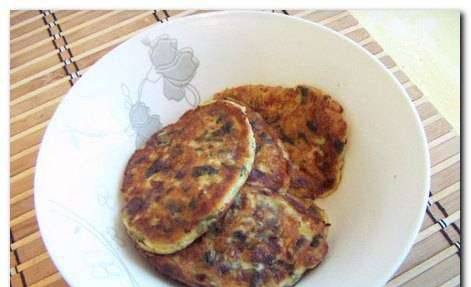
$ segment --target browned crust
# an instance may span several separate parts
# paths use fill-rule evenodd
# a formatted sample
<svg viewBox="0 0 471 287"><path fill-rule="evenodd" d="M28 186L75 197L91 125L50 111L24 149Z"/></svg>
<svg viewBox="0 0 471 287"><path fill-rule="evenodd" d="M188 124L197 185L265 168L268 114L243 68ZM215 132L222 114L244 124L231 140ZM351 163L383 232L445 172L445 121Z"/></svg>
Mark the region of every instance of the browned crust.
<svg viewBox="0 0 471 287"><path fill-rule="evenodd" d="M249 108L248 107L246 113L254 133L256 144L256 153L253 167L246 182L247 185L258 186L274 191L286 191L289 185L289 162L285 155L278 137L276 133L263 119L260 115Z"/></svg>
<svg viewBox="0 0 471 287"><path fill-rule="evenodd" d="M260 188L244 186L241 192L241 203L221 220L216 231L212 230L194 242L186 248L172 255L157 255L142 251L151 265L159 272L173 279L191 286L281 286L288 283L293 284L296 282L288 280L295 272L300 272L298 279L305 270L313 268L320 264L328 252L328 247L326 239L327 227L326 222L320 220L321 216L308 209L296 198L268 191L260 192ZM249 206L248 201L264 202L265 197L275 202L284 202L295 209L312 230L311 237L301 236L298 230L300 222L288 214L278 214L282 209L274 213L278 215L278 225L270 226L269 221L273 220L273 216L266 207L253 209ZM264 221L263 227L257 231L237 233L243 219L252 213L258 217L255 221ZM263 265L262 271L234 267L241 260L253 266L259 264ZM274 234L273 239L264 239L263 234Z"/></svg>
<svg viewBox="0 0 471 287"><path fill-rule="evenodd" d="M244 113L240 108L222 101L219 101L187 112L175 123L168 126L152 136L143 148L136 151L129 161L125 171L122 187L124 202L123 215L129 219L129 224L148 240L154 242L171 244L178 241L215 211L216 207L239 179L244 171L249 156L254 147L248 145L246 139L252 135ZM227 153L227 160L222 159L220 167L208 163L207 158L214 158L216 155L210 153ZM202 187L200 183L204 176L216 182ZM220 213L224 212L229 206L228 204ZM191 146L196 141L198 146Z"/></svg>
<svg viewBox="0 0 471 287"><path fill-rule="evenodd" d="M289 183L289 167L276 134L257 114L248 110L247 114L253 128L257 145L261 149L256 153L254 168L259 168L268 163L273 164L272 170L265 175L269 177L282 175L286 180L277 180L279 189L270 188L275 180L269 178L253 177L247 181L230 209L207 233L179 252L169 255L157 255L141 250L151 265L160 273L190 286L282 286L295 283L305 270L316 267L325 257L328 251L328 247L326 239L328 226L319 209L310 201L306 203L283 191ZM236 264L241 261L252 265L263 264L264 268L262 272L234 268L231 264ZM300 224L305 224L312 234L307 237L299 235ZM289 208L297 215L286 213ZM272 211L273 206L279 206L276 211ZM271 202L275 204L267 206Z"/></svg>
<svg viewBox="0 0 471 287"><path fill-rule="evenodd" d="M335 190L340 180L341 169L343 165L344 147L347 141L347 124L344 119L342 106L323 91L312 87L300 86L294 88L274 87L259 85L248 85L227 89L215 95L216 98L229 98L245 104L259 113L266 121L271 126L279 133L286 149L293 163L291 192L298 197L313 198L326 195Z"/></svg>

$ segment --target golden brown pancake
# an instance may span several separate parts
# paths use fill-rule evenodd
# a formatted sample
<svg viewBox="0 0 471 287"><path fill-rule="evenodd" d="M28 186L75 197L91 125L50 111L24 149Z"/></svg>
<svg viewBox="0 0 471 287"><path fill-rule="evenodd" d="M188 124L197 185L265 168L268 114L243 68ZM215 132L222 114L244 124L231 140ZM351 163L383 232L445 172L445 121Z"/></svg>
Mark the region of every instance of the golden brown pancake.
<svg viewBox="0 0 471 287"><path fill-rule="evenodd" d="M270 126L266 124L262 117L257 113L248 108L247 109L247 116L252 127L254 133L256 144L256 152L253 167L245 184L248 185L262 187L274 191L283 192L287 190L289 186L289 168L290 164L288 160L287 155L283 148L283 145L276 133Z"/></svg>
<svg viewBox="0 0 471 287"><path fill-rule="evenodd" d="M252 287L263 286L292 286L300 279L306 270L316 267L326 256L328 249L326 240L327 230L327 225L322 216L322 212L313 206L309 208L296 198L286 193L278 193L261 188L244 185L235 203L227 213L224 218L220 221L203 236L186 248L176 253L168 255L157 255L143 251L151 265L161 273L190 286L248 286Z"/></svg>
<svg viewBox="0 0 471 287"><path fill-rule="evenodd" d="M128 233L142 249L161 254L168 254L183 249L207 231L211 224L227 211L251 170L255 155L255 140L251 126L245 114L245 108L227 101L216 101L187 112L175 123L168 126L152 136L143 147L135 152L127 165L122 186L124 205L122 212L122 219Z"/></svg>
<svg viewBox="0 0 471 287"><path fill-rule="evenodd" d="M161 273L181 282L191 286L290 286L296 283L305 271L318 265L324 258L328 249L326 239L328 225L321 210L311 203L304 203L287 193L289 182L289 163L276 134L261 118L257 113L251 112L248 108L247 115L254 131L257 148L254 165L247 181L243 186L230 209L209 231L183 250L170 255L158 255L141 250L152 266Z"/></svg>
<svg viewBox="0 0 471 287"><path fill-rule="evenodd" d="M325 196L336 189L341 177L341 170L343 165L344 147L347 141L347 125L344 119L342 106L321 90L312 87L300 86L293 88L274 87L259 85L247 85L224 90L216 95L215 98L231 99L247 106L259 113L269 125L277 131L293 163L291 181L290 192L299 197L310 199Z"/></svg>

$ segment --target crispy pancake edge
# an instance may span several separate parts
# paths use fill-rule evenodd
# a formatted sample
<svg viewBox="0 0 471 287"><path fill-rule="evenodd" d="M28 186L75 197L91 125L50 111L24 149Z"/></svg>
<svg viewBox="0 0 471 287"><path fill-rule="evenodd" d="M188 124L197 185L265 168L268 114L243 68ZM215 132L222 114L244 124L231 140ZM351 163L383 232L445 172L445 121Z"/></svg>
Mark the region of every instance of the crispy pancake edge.
<svg viewBox="0 0 471 287"><path fill-rule="evenodd" d="M273 200L286 206L291 209L288 214L296 213L295 217L300 217L302 221L310 220L315 221L320 220L323 226L322 230L314 235L312 239L316 241L316 247L313 247L321 258L312 265L308 266L301 265L294 269L292 274L285 277L277 284L268 286L293 286L309 271L316 268L324 261L329 249L327 241L328 230L330 225L326 219L324 210L313 204L311 208L295 197L290 194L284 193L277 193L266 191L273 194L274 198ZM150 253L138 248L138 250L155 269L160 273L167 276L172 279L190 286L220 286L218 285L213 285L205 279L204 282L198 281L197 277L205 275L206 278L209 273L194 273L192 269L186 269L192 264L186 265L182 265L178 262L187 258L174 258L173 255L157 255ZM228 286L248 286L247 282L241 281L237 281L235 285L233 280ZM205 249L206 245L197 247ZM201 244L201 242L196 242L193 244ZM258 187L248 187L256 189ZM192 248L192 244L187 248ZM192 254L187 254L187 256L192 256ZM220 285L224 287L224 282ZM258 286L266 286L264 285L255 285ZM192 249L184 249L188 251Z"/></svg>
<svg viewBox="0 0 471 287"><path fill-rule="evenodd" d="M247 144L249 153L247 160L244 165L246 172L241 174L234 183L230 189L216 206L213 210L213 212L207 215L206 219L202 220L188 233L176 242L170 244L155 242L146 238L146 235L137 230L128 222L127 215L123 212L121 212L121 218L127 232L136 244L137 244L143 249L150 252L160 254L170 254L182 249L189 245L195 240L206 232L211 225L228 209L231 203L247 179L253 164L255 156L255 150L256 146L255 139L252 128L246 115L246 109L245 107L231 101L225 100L220 100L220 101L240 109L245 116L245 120L248 130ZM206 102L205 105L208 105L216 101Z"/></svg>
<svg viewBox="0 0 471 287"><path fill-rule="evenodd" d="M321 235L320 243L318 252L322 254L322 258L313 266L304 266L305 268L296 269L292 275L285 277L278 286L291 286L301 279L304 273L315 267L323 261L328 251L328 247L326 239L328 231L329 224L324 211L316 206L313 201L302 201L292 195L285 192L273 193L273 197L278 201L282 200L284 205L289 206L291 210L296 213L295 217L302 217L301 221L319 219L324 223L324 227L319 235ZM172 261L172 257L179 254L164 256L155 255L138 248L139 250L147 259L160 273L190 286L212 286L198 282L195 278L195 274L192 274L191 270L187 270L186 267L180 266L177 261ZM283 145L274 131L270 131L271 127L267 124L264 131L270 135L277 147L282 153L284 158L287 159L286 152L283 147ZM256 186L252 186L249 188L261 188ZM186 248L192 248L192 244ZM193 244L199 244L197 241ZM204 240L204 236L200 240ZM305 220L305 217L310 218Z"/></svg>
<svg viewBox="0 0 471 287"><path fill-rule="evenodd" d="M345 133L338 138L342 144L340 154L336 148L335 154L331 152L330 156L335 156L335 164L330 166L330 172L323 173L322 176L326 175L335 176L334 181L329 181L332 187L328 188L323 188L324 181L320 187L316 180L307 173L301 170L299 166L295 163L291 165L297 169L297 175L301 175L305 180L298 181L302 183L304 182L307 186L300 189L294 188L292 194L301 198L309 198L313 199L326 197L336 191L340 183L345 159L345 152L348 141L348 126L345 119L344 110L342 106L326 92L316 87L305 85L298 85L295 87L271 86L265 85L241 85L243 86L232 87L216 93L215 98L231 99L256 110L256 112L258 107L239 99L242 97L239 91L246 92L252 96L248 98L256 102L256 95L263 99L262 95L280 95L282 102L286 102L293 101L289 110L295 106L296 99L285 98L285 95L296 93L297 96L305 91L310 94L314 94L321 101L320 103L340 108L339 117L334 117L338 123L339 119L345 126ZM318 190L309 194L305 194L308 189ZM274 127L278 133L282 133L282 131ZM329 130L334 128L332 126L324 132L329 132ZM290 152L286 149L289 156L291 158ZM304 100L301 94L301 102ZM326 136L324 133L319 135ZM262 115L266 121L266 119L262 113ZM327 112L327 108L324 112Z"/></svg>

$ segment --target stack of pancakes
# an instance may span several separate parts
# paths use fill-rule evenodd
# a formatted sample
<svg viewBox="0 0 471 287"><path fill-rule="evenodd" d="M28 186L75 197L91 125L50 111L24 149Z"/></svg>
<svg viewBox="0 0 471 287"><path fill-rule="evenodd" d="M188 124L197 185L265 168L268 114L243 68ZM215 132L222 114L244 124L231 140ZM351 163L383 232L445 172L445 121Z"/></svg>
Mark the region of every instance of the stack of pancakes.
<svg viewBox="0 0 471 287"><path fill-rule="evenodd" d="M124 176L122 191L124 202L122 219L127 231L137 248L157 271L190 286L292 286L300 279L306 270L314 268L325 258L328 249L326 238L329 224L323 211L314 204L314 199L325 196L334 191L340 181L347 127L341 106L328 95L318 89L302 86L289 88L250 85L225 90L215 95L215 100L185 113L177 122L164 128L152 136L143 147L135 152L129 161Z"/></svg>

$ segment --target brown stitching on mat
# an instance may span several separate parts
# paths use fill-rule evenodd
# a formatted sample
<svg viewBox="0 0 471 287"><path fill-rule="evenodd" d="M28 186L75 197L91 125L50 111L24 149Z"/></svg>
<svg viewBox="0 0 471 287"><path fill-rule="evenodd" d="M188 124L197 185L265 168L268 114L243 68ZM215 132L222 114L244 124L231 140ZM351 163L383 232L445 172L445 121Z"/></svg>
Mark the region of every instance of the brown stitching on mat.
<svg viewBox="0 0 471 287"><path fill-rule="evenodd" d="M432 219L434 223L435 224L439 224L441 228L440 227L440 232L445 238L449 244L450 246L455 245L456 245L445 230L444 229L442 223L443 225L443 221L438 220L433 214L430 210L429 207L427 207L426 212ZM459 257L461 257L460 247L457 246L459 251L458 254ZM446 212L445 210L445 215L448 216ZM437 205L438 207L438 204Z"/></svg>
<svg viewBox="0 0 471 287"><path fill-rule="evenodd" d="M48 26L48 32L49 36L53 38L52 42L56 50L58 50L58 56L60 61L64 64L63 68L66 74L70 78L69 81L71 85L74 85L76 79L80 78L79 70L80 70L76 62L72 60L73 56L71 49L68 46L69 44L65 36L63 36L63 31L59 23L55 23L58 19L54 12L47 10L40 10L40 13L43 14L43 20L44 24ZM55 41L59 39L63 40L63 46L59 47ZM53 20L52 22L48 22L46 17L49 15L52 15ZM53 26L57 27L58 33L54 33L51 29ZM75 71L69 71L69 65L72 65ZM65 51L68 55L68 57L65 57L61 54Z"/></svg>
<svg viewBox="0 0 471 287"><path fill-rule="evenodd" d="M438 209L442 212L445 217L448 217L449 215L445 208L442 206L440 202L437 202L435 203ZM461 236L460 228L455 224L457 223L453 223L451 224L450 224L457 233ZM461 192L460 195L461 197Z"/></svg>
<svg viewBox="0 0 471 287"><path fill-rule="evenodd" d="M156 21L163 23L161 22L163 22L160 18L157 13L157 10L153 10L153 16L155 17Z"/></svg>
<svg viewBox="0 0 471 287"><path fill-rule="evenodd" d="M12 250L11 248L11 244L15 243L14 242L14 237L12 232L10 228L10 250L14 253L13 254L18 264L20 264L21 263L18 255L17 250ZM25 277L23 273L24 272L16 272L19 273L22 285L23 286L27 286ZM15 271L17 271L17 267L15 265ZM11 281L10 279L10 283L11 285ZM11 273L10 276L11 278Z"/></svg>
<svg viewBox="0 0 471 287"><path fill-rule="evenodd" d="M458 251L457 253L460 258L461 258L461 245L460 241L457 241L453 244L457 247Z"/></svg>
<svg viewBox="0 0 471 287"><path fill-rule="evenodd" d="M164 15L165 13L166 19L167 20L169 20L167 19L171 17L170 16L168 12L166 11L168 10L163 10Z"/></svg>

